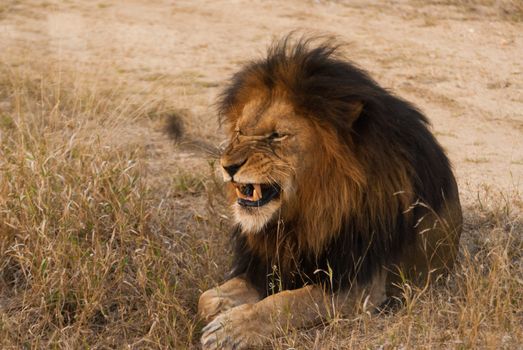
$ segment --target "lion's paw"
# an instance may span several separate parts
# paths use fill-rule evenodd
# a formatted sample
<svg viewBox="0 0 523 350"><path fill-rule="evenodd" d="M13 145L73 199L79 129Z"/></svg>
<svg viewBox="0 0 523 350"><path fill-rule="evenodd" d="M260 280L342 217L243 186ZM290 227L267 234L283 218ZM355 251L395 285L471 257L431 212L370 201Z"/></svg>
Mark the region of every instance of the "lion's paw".
<svg viewBox="0 0 523 350"><path fill-rule="evenodd" d="M200 296L198 306L198 314L201 319L206 322L212 321L217 315L230 309L235 306L235 302L228 297L220 293L218 289L214 288L206 291Z"/></svg>
<svg viewBox="0 0 523 350"><path fill-rule="evenodd" d="M262 346L268 335L267 331L271 332L263 321L258 319L252 304L244 304L231 309L219 315L203 329L203 334L201 338L201 342L203 350L222 349L241 349Z"/></svg>

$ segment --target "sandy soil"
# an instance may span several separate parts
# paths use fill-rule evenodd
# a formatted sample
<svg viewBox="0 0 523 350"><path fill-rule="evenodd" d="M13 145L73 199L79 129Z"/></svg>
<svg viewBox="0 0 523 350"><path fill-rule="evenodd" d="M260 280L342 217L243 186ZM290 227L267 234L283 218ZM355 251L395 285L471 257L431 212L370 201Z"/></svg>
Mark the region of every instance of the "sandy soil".
<svg viewBox="0 0 523 350"><path fill-rule="evenodd" d="M108 75L119 76L124 86L146 90L153 87L176 108L189 110L188 132L217 144L221 136L211 104L225 79L245 61L254 57L260 57L271 40L297 29L305 32L334 34L347 43L347 56L372 74L379 83L419 106L431 120L437 137L447 150L455 169L464 199L473 198L480 187L486 186L505 191L519 190L523 179L523 40L523 24L500 19L492 9L479 8L474 11L448 5L428 5L424 2L402 0L397 2L331 1L178 1L174 3L166 1L112 1L76 3L24 2L5 6L0 23L0 46L7 50L16 50L22 47L37 49L58 60L72 64L80 71L93 72L102 79ZM167 140L153 128L145 128L138 133L145 143L164 151L157 153L158 157L175 157ZM185 159L192 154L181 154Z"/></svg>
<svg viewBox="0 0 523 350"><path fill-rule="evenodd" d="M153 82L161 81L166 95L172 95L173 104L191 110L193 133L217 141L217 126L211 105L222 82L246 60L261 56L272 39L296 29L308 32L335 34L349 44L347 55L358 64L368 70L383 85L417 104L431 119L436 135L447 150L455 168L463 193L476 190L481 183L504 189L520 188L523 172L523 60L523 26L488 16L473 18L452 6L421 6L416 2L402 1L393 6L381 4L367 5L363 2L305 2L179 1L175 3L138 1L122 3L116 1L89 4L53 5L19 5L19 11L11 11L3 21L0 42L4 48L39 45L58 59L89 69L94 64L105 74L121 75L128 83L146 89Z"/></svg>

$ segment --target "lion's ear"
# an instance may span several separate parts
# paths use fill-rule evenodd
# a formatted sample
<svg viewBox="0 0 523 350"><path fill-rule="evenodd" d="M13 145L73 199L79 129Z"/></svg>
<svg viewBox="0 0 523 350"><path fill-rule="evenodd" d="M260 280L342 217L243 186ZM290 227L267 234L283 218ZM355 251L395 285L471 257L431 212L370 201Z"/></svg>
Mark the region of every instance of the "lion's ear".
<svg viewBox="0 0 523 350"><path fill-rule="evenodd" d="M362 111L364 106L363 102L359 101L353 101L355 102L350 102L351 109L350 110L349 121L350 119L351 124L355 122L359 117Z"/></svg>

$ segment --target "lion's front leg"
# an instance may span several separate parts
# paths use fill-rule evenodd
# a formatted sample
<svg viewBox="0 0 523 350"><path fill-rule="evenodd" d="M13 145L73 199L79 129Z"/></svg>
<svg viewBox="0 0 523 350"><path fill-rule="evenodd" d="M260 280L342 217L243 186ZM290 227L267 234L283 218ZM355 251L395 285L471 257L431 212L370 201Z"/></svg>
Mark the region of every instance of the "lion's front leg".
<svg viewBox="0 0 523 350"><path fill-rule="evenodd" d="M235 307L219 315L203 329L201 341L203 350L218 349L239 349L260 346L267 342L271 336L290 328L301 328L311 326L329 317L333 317L334 313L349 314L354 312L355 308L361 305L365 308L371 309L379 306L385 299L385 274L378 274L366 288L360 288L353 286L349 292L326 293L321 286L311 285L299 289L283 291L268 297L254 304L246 304Z"/></svg>
<svg viewBox="0 0 523 350"><path fill-rule="evenodd" d="M252 304L258 302L260 299L260 295L250 283L240 276L232 279L217 287L208 290L200 296L198 306L198 313L200 318L206 322L212 321L217 315L234 307L247 303Z"/></svg>
<svg viewBox="0 0 523 350"><path fill-rule="evenodd" d="M218 316L204 328L201 340L203 349L238 349L262 345L278 330L285 326L302 327L312 325L328 315L329 303L326 299L326 295L320 287L314 286L308 286L300 289L281 292L268 297L254 304L246 304L233 308Z"/></svg>

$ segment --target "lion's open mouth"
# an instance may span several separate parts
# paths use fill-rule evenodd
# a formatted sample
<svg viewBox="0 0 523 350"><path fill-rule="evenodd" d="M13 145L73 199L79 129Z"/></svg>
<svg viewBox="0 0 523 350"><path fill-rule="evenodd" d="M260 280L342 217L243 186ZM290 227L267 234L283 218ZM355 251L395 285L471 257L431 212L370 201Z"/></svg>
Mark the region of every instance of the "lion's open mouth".
<svg viewBox="0 0 523 350"><path fill-rule="evenodd" d="M250 184L232 183L235 187L237 197L237 201L239 205L250 207L260 207L268 203L272 200L278 197L281 190L279 186L274 184Z"/></svg>

